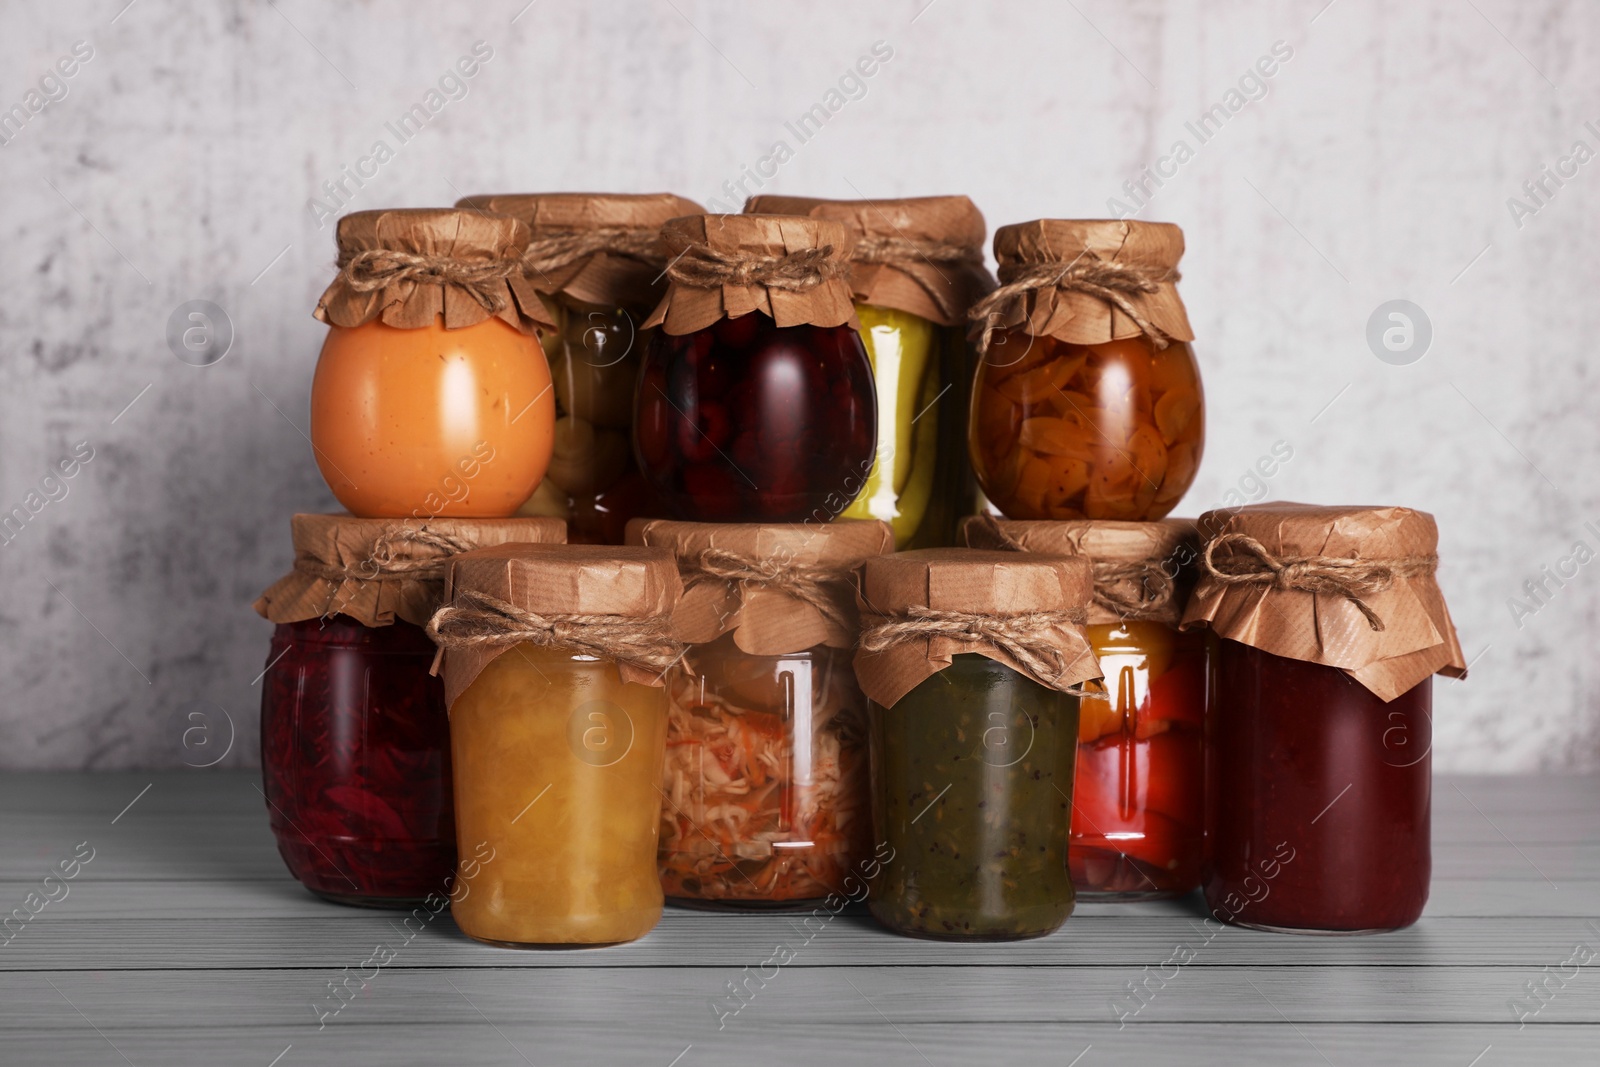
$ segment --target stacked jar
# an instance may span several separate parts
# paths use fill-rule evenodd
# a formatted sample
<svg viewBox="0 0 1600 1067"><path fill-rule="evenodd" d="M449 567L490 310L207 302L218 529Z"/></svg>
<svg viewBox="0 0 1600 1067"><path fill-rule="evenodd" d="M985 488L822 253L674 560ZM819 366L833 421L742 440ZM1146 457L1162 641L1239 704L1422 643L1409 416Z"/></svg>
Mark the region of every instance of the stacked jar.
<svg viewBox="0 0 1600 1067"><path fill-rule="evenodd" d="M659 920L664 900L656 869L661 772L668 722L663 677L682 652L670 635L670 616L681 586L670 554L645 548L516 544L456 556L450 567L445 603L428 626L439 648L456 775L455 798L462 893L454 900L453 917L464 934L506 947L622 942L642 936Z"/></svg>
<svg viewBox="0 0 1600 1067"><path fill-rule="evenodd" d="M1207 644L1204 634L1177 630L1195 571L1197 531L1194 521L1170 519L1139 523L1110 520L1014 521L981 517L964 523L965 541L975 547L1079 556L1090 562L1094 584L1084 630L1105 677L1080 700L1077 769L1069 858L1073 883L1083 899L1156 899L1187 894L1200 886L1205 849Z"/></svg>
<svg viewBox="0 0 1600 1067"><path fill-rule="evenodd" d="M565 528L556 520L540 518L396 520L361 519L346 515L302 514L292 517L295 566L256 600L256 611L276 625L264 674L260 722L264 793L277 846L291 873L315 894L344 903L397 907L447 892L456 863L451 769L442 685L429 673L436 649L422 630L440 603L448 557L477 547L512 541L560 542Z"/></svg>
<svg viewBox="0 0 1600 1067"><path fill-rule="evenodd" d="M658 231L667 220L702 210L698 204L671 194L546 193L466 197L457 207L512 216L528 225L531 239L523 257L524 282L542 297L555 327L542 337L552 373L557 414L552 458L544 479L522 510L524 514L551 515L568 521L570 542L621 544L629 518L661 514L658 501L636 468L632 444L634 394L640 365L652 333L641 325L665 292L668 255Z"/></svg>
<svg viewBox="0 0 1600 1067"><path fill-rule="evenodd" d="M876 461L861 491L841 517L889 521L899 550L954 545L957 519L971 512L976 495L964 449L973 365L964 329L970 307L995 285L983 263L984 217L965 195L882 200L836 200L766 195L750 198L745 212L801 215L836 221L846 228L849 245L847 276L878 396Z"/></svg>
<svg viewBox="0 0 1600 1067"><path fill-rule="evenodd" d="M869 520L819 524L709 524L637 520L629 529L629 542L668 549L678 562L685 592L674 619L674 636L686 643L686 655L667 672L669 717L662 817L661 872L666 895L687 906L732 909L807 908L848 892L846 881L871 852L865 701L849 663L858 628L851 571L864 560L892 551L892 533L885 523Z"/></svg>
<svg viewBox="0 0 1600 1067"><path fill-rule="evenodd" d="M1270 930L1340 934L1392 931L1417 921L1427 900L1431 868L1431 675L1465 677L1466 663L1436 578L1438 531L1431 515L1402 507L1331 507L1272 503L1206 513L1199 526L1209 534L1201 558L1201 574L1182 624L1215 632L1213 779L1216 787L1211 868L1204 889L1211 914L1223 921Z"/></svg>
<svg viewBox="0 0 1600 1067"><path fill-rule="evenodd" d="M295 568L261 596L256 610L278 624L263 679L262 730L264 794L281 852L293 875L315 893L347 903L397 907L448 892L455 861L451 774L441 687L428 673L434 650L420 628L438 607L448 556L487 544L564 540L564 528L553 520L510 518L538 485L549 459L554 415L549 372L536 333L552 326L538 296L521 278L528 228L516 219L467 211L425 209L358 212L339 220L339 275L320 298L315 315L329 326L312 384L310 437L318 467L348 515L298 515L293 522Z"/></svg>
<svg viewBox="0 0 1600 1067"><path fill-rule="evenodd" d="M1072 912L1075 898L1067 867L1079 694L1101 672L1081 628L1092 588L1088 564L1081 559L959 549L929 549L867 559L860 573L862 632L854 667L870 702L874 832L882 869L868 890L873 917L898 934L934 939L991 941L1041 937L1058 928Z"/></svg>

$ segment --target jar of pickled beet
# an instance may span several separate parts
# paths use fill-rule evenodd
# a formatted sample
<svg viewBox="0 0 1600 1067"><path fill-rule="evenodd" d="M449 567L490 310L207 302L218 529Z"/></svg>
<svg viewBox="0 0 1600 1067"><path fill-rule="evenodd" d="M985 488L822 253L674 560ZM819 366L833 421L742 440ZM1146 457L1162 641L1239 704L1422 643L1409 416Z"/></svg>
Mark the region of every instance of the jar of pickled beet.
<svg viewBox="0 0 1600 1067"><path fill-rule="evenodd" d="M969 313L981 352L971 409L969 452L982 490L1004 515L1014 519L1159 519L1170 512L1194 480L1204 445L1204 410L1198 369L1189 345L1193 335L1175 285L1184 244L1181 230L1174 225L1123 220L1045 220L1003 227L994 236L1000 286Z"/></svg>
<svg viewBox="0 0 1600 1067"><path fill-rule="evenodd" d="M635 439L639 467L675 518L726 522L825 522L842 515L866 484L876 453L876 403L872 367L862 343L846 277L849 243L842 225L824 220L766 215L699 215L673 220L663 227L661 236L673 253L667 294L645 325L662 327L646 353L637 396Z"/></svg>
<svg viewBox="0 0 1600 1067"><path fill-rule="evenodd" d="M442 685L429 674L435 649L422 630L442 596L445 560L453 553L510 540L560 541L564 526L553 519L387 521L302 513L292 519L295 567L259 597L255 609L276 625L262 682L261 735L263 790L275 839L291 874L314 893L339 902L382 907L410 906L447 891L456 861L449 754Z"/></svg>
<svg viewBox="0 0 1600 1067"><path fill-rule="evenodd" d="M685 592L675 614L674 634L689 647L667 675L669 713L660 858L662 884L668 897L687 906L732 910L805 909L846 891L845 880L870 853L865 699L856 682L850 659L857 635L852 570L865 559L893 551L889 526L874 520L816 524L704 524L657 520L630 524L629 542L668 549L678 561Z"/></svg>
<svg viewBox="0 0 1600 1067"><path fill-rule="evenodd" d="M528 224L532 236L523 261L526 282L543 297L556 327L542 338L553 376L557 415L551 461L543 481L520 513L558 516L569 522L569 542L621 544L629 518L662 514L661 506L637 469L632 446L634 394L643 355L654 332L641 326L665 292L668 256L658 231L667 220L703 210L697 203L669 194L547 193L466 197L456 207L511 215Z"/></svg>
<svg viewBox="0 0 1600 1067"><path fill-rule="evenodd" d="M889 521L899 549L954 545L957 519L970 512L976 493L966 452L967 418L974 361L964 333L968 311L995 283L983 263L984 217L966 196L939 196L871 201L761 195L747 201L745 212L802 215L840 222L852 238L848 278L878 394L877 456L864 488L841 517Z"/></svg>
<svg viewBox="0 0 1600 1067"><path fill-rule="evenodd" d="M1430 879L1431 675L1466 676L1464 659L1437 581L1437 528L1431 515L1401 507L1326 507L1292 504L1264 504L1203 515L1199 527L1210 534L1201 558L1201 575L1184 617L1184 627L1209 627L1219 638L1214 671L1212 862L1205 886L1207 905L1221 921L1278 931L1349 934L1394 930L1415 923L1427 901Z"/></svg>
<svg viewBox="0 0 1600 1067"><path fill-rule="evenodd" d="M1197 557L1197 531L1192 519L1141 523L1087 520L1058 522L995 520L986 517L968 520L963 528L968 545L1080 556L1090 561L1095 584L1084 630L1106 679L1085 684L1090 692L1080 699L1077 766L1068 864L1078 896L1088 900L1139 900L1179 896L1200 887L1205 846L1205 769L1207 681L1207 635L1177 630Z"/></svg>
<svg viewBox="0 0 1600 1067"><path fill-rule="evenodd" d="M337 226L340 274L324 293L314 314L329 327L312 383L310 437L317 464L337 500L354 515L380 518L509 517L531 496L550 462L555 418L550 372L536 333L555 328L541 300L521 276L528 229L520 220L476 211L416 209L357 212L343 217Z"/></svg>
<svg viewBox="0 0 1600 1067"><path fill-rule="evenodd" d="M662 916L663 896L656 868L667 713L663 677L682 652L670 635L670 614L681 586L671 555L661 550L635 547L506 545L465 554L452 562L446 600L427 630L440 647L454 767L456 824L461 860L458 880L471 879L471 891L452 905L453 919L473 939L508 947L625 942L647 933ZM468 865L468 854L487 850L494 862Z"/></svg>
<svg viewBox="0 0 1600 1067"><path fill-rule="evenodd" d="M1091 592L1089 566L1083 559L959 549L928 549L869 559L861 569L862 636L854 665L869 700L873 827L878 849L892 854L868 889L869 908L880 924L907 936L949 940L996 941L1046 936L1072 913L1075 897L1067 866L1080 686L1101 673L1080 627Z"/></svg>

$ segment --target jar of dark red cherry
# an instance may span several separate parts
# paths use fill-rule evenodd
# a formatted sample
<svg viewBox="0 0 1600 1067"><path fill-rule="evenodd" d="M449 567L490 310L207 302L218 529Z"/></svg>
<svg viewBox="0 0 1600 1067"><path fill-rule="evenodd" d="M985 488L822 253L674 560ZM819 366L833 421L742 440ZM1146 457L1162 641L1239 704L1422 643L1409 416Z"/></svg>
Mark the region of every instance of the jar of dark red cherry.
<svg viewBox="0 0 1600 1067"><path fill-rule="evenodd" d="M406 906L447 891L456 862L448 731L442 682L428 674L437 650L422 629L440 602L448 557L475 547L514 541L561 542L566 525L550 518L393 520L361 519L343 515L299 514L292 519L295 567L256 600L256 611L277 624L262 682L261 736L264 794L280 853L294 877L317 895L345 903L379 907Z"/></svg>
<svg viewBox="0 0 1600 1067"><path fill-rule="evenodd" d="M667 222L660 234L673 253L667 294L645 325L662 327L646 354L636 402L635 443L639 467L676 518L717 521L826 522L841 515L867 483L876 453L876 400L872 368L861 340L846 274L850 242L840 224L819 219L751 214L690 216Z"/></svg>
<svg viewBox="0 0 1600 1067"><path fill-rule="evenodd" d="M641 325L665 293L668 253L658 234L662 223L704 208L673 194L543 193L467 197L456 206L513 216L526 223L532 236L522 260L526 283L543 298L556 326L541 337L553 377L556 405L553 452L543 481L519 514L557 516L568 521L570 542L620 544L630 517L660 515L659 503L638 471L633 454L631 429L638 372L651 335Z"/></svg>
<svg viewBox="0 0 1600 1067"><path fill-rule="evenodd" d="M1201 576L1185 613L1184 628L1210 626L1220 639L1214 666L1212 862L1205 886L1208 907L1222 921L1279 931L1352 934L1398 929L1417 921L1428 897L1430 871L1431 675L1465 676L1465 662L1437 581L1437 528L1431 515L1402 507L1324 507L1283 503L1207 513L1198 523L1208 538L1201 557Z"/></svg>
<svg viewBox="0 0 1600 1067"><path fill-rule="evenodd" d="M1105 676L1080 700L1076 779L1068 864L1077 893L1085 900L1136 900L1180 896L1200 886L1205 846L1205 768L1208 640L1203 631L1179 632L1178 627L1197 558L1195 521L1012 521L978 517L963 524L968 545L1087 557L1095 580L1084 631Z"/></svg>

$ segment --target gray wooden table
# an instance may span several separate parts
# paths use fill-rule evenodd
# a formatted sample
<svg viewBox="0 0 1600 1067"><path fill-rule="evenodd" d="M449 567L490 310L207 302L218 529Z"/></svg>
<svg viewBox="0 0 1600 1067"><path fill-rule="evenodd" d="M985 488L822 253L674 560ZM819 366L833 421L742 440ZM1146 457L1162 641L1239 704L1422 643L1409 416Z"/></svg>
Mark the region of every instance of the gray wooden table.
<svg viewBox="0 0 1600 1067"><path fill-rule="evenodd" d="M672 1067L712 1064L1047 1064L1055 1067L1169 1063L1422 1064L1486 1067L1514 1063L1600 1064L1600 778L1443 778L1435 783L1435 878L1425 918L1399 934L1351 938L1294 937L1204 926L1197 900L1138 906L1084 905L1057 935L1025 944L953 945L898 939L853 912L809 927L793 917L711 915L670 909L655 931L633 945L591 950L519 951L483 947L460 936L446 913L406 928L398 914L340 907L311 897L289 877L276 854L253 773L0 775L0 912L22 909L0 937L0 1064L153 1065L633 1064ZM780 945L794 953L785 967L762 966ZM1153 973L1141 1008L1127 990ZM745 997L735 1002L727 988L752 974ZM379 945L395 954L384 967L369 963ZM75 878L44 880L65 860Z"/></svg>

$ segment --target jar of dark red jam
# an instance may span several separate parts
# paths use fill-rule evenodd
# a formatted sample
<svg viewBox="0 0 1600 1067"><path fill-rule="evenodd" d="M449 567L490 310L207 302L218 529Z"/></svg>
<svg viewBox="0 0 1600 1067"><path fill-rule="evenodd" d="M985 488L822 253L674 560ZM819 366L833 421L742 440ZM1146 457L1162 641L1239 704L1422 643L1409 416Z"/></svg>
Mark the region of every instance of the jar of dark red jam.
<svg viewBox="0 0 1600 1067"><path fill-rule="evenodd" d="M1185 626L1210 625L1221 636L1215 656L1211 779L1214 791L1211 860L1204 891L1209 909L1220 920L1269 930L1334 934L1372 933L1402 928L1418 920L1427 901L1431 868L1430 835L1432 673L1464 677L1465 663L1435 577L1437 531L1431 516L1404 508L1332 508L1275 503L1202 516L1201 530L1216 530L1202 557L1202 575L1185 616Z"/></svg>
<svg viewBox="0 0 1600 1067"><path fill-rule="evenodd" d="M830 521L842 514L867 483L876 454L876 398L873 374L845 280L847 242L840 224L817 219L759 215L704 215L671 220L661 232L676 258L668 269L670 291L645 326L663 326L646 353L636 400L635 443L640 470L676 518L736 522Z"/></svg>
<svg viewBox="0 0 1600 1067"><path fill-rule="evenodd" d="M513 540L561 541L565 525L546 518L503 519L370 520L340 515L294 516L295 568L263 594L255 607L276 624L262 683L261 727L263 790L275 839L290 873L314 893L339 902L377 907L408 906L448 890L456 860L448 727L442 683L429 673L436 649L421 628L443 595L443 563L456 551Z"/></svg>

